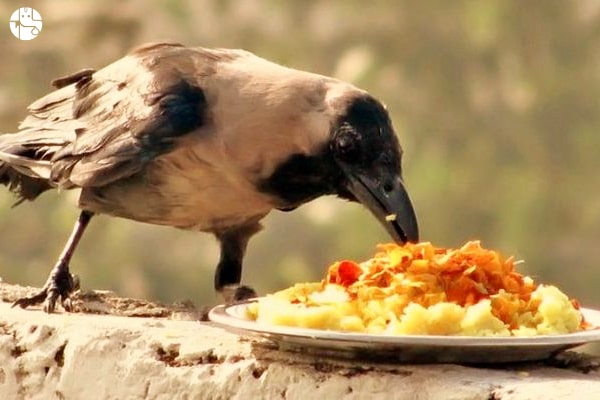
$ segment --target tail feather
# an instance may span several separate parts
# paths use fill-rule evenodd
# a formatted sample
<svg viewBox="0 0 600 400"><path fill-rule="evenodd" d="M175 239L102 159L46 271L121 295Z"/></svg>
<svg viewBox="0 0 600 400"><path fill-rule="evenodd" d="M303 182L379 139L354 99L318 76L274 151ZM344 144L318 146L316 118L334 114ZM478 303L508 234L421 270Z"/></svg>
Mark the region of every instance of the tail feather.
<svg viewBox="0 0 600 400"><path fill-rule="evenodd" d="M17 195L17 200L14 206L19 204L26 200L33 200L42 193L52 187L47 180L39 178L35 178L21 173L0 160L0 184L7 186L9 190Z"/></svg>
<svg viewBox="0 0 600 400"><path fill-rule="evenodd" d="M33 200L43 192L53 187L49 179L51 168L51 163L44 152L29 146L24 146L20 143L21 135L0 135L0 185L6 185L11 192L16 194L18 198L15 206L26 200Z"/></svg>
<svg viewBox="0 0 600 400"><path fill-rule="evenodd" d="M77 89L76 85L70 84L85 78L89 78L94 71L88 70L58 80L55 86L63 88L52 92L35 101L28 107L29 113L20 125L18 133L0 134L0 185L4 185L18 196L17 205L26 200L33 200L43 192L58 185L51 180L52 160L56 152L74 141L78 130L82 128L82 123L73 117L74 100Z"/></svg>

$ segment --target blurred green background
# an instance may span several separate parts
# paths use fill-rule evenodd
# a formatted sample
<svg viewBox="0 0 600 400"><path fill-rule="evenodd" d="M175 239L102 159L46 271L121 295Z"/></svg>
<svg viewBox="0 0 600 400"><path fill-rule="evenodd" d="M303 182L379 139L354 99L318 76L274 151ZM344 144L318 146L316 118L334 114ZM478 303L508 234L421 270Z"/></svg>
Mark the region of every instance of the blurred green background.
<svg viewBox="0 0 600 400"><path fill-rule="evenodd" d="M405 152L404 174L420 220L422 238L440 246L456 247L470 239L481 239L484 245L526 261L521 270L539 281L556 284L586 306L600 307L600 4L597 0L557 1L308 1L46 0L0 2L0 55L0 132L14 132L29 103L50 90L50 79L87 67L103 67L135 46L148 41L170 40L206 47L240 47L282 64L348 80L367 90L387 104ZM184 298L203 305L219 301L211 288L219 248L211 236L99 216L91 224L72 263L73 271L81 276L83 288L110 289L120 294L170 302ZM376 221L359 206L326 197L287 214L275 212L263 221L266 229L250 242L243 280L263 293L280 289L298 281L321 279L328 264L339 258L364 259L373 255L375 244L390 240ZM3 188L0 192L0 276L7 282L41 286L68 236L77 213L75 192L47 193L36 201L11 209L14 197ZM8 29L9 16L18 6L36 7L45 21L40 37L30 42L16 40Z"/></svg>

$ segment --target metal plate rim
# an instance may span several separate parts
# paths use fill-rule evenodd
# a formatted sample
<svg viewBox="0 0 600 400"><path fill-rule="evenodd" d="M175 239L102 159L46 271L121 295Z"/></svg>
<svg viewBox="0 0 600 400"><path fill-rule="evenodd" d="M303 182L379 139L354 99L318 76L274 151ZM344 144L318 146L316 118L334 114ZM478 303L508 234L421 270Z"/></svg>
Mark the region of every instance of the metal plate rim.
<svg viewBox="0 0 600 400"><path fill-rule="evenodd" d="M267 337L275 340L284 342L288 339L311 339L316 341L315 347L324 346L330 341L345 342L351 345L366 348L384 346L408 346L412 345L438 347L506 347L511 348L549 346L575 346L600 341L600 310L585 308L580 309L586 321L592 324L594 328L568 334L548 335L543 335L528 337L491 337L469 336L415 335L391 335L369 334L269 325L242 318L248 305L257 299L254 299L234 305L218 305L209 312L209 319L222 327Z"/></svg>

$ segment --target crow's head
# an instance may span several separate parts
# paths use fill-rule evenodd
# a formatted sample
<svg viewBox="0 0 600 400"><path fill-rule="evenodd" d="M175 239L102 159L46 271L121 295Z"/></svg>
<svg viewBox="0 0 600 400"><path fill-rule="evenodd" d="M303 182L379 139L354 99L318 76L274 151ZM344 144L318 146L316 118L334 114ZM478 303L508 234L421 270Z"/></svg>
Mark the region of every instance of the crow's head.
<svg viewBox="0 0 600 400"><path fill-rule="evenodd" d="M371 211L397 242L418 241L418 226L415 213L401 176L401 165L402 149L394 132L387 112L381 103L365 93L361 93L342 100L337 109L324 143L312 154L294 154L278 167L272 176L263 183L263 189L275 194L282 202L280 209L289 210L322 195L332 194L351 201L357 201Z"/></svg>
<svg viewBox="0 0 600 400"><path fill-rule="evenodd" d="M401 176L401 165L402 149L394 132L387 112L381 104L370 96L355 98L349 105L346 112L333 127L330 143L331 156L342 173L342 178L337 185L337 193L340 197L359 202L369 209L384 226L393 238L398 242L418 241L418 226L414 210Z"/></svg>

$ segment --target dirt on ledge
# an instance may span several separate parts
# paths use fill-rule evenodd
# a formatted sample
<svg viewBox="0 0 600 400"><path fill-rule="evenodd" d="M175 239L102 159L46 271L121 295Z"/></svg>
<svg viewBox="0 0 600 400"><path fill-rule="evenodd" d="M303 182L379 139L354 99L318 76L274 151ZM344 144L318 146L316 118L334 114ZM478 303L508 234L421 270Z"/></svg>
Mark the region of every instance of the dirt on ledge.
<svg viewBox="0 0 600 400"><path fill-rule="evenodd" d="M197 309L190 300L167 305L146 300L122 297L111 291L101 290L76 291L71 298L74 313L97 314L131 317L150 317L189 320L205 319L206 309ZM0 300L9 303L14 303L17 299L34 294L39 288L21 286L0 282ZM32 307L32 309L39 309L42 307Z"/></svg>

